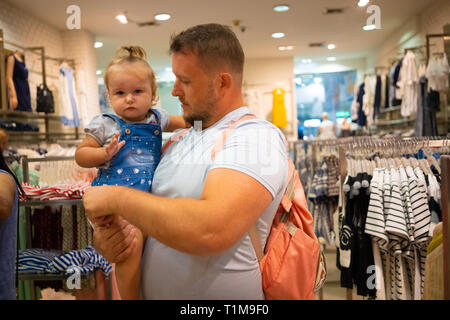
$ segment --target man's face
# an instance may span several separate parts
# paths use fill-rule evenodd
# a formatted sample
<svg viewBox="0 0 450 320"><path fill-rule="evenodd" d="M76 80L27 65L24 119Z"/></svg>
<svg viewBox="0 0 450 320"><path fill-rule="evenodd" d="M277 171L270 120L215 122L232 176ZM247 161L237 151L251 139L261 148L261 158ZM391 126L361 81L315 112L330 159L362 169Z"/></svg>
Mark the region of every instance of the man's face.
<svg viewBox="0 0 450 320"><path fill-rule="evenodd" d="M172 53L172 70L176 77L176 80L171 94L180 100L183 111L183 116L184 120L193 126L195 121L202 121L203 128L208 126L218 100L213 84L213 79L205 73L202 67L198 64L196 54L192 53Z"/></svg>

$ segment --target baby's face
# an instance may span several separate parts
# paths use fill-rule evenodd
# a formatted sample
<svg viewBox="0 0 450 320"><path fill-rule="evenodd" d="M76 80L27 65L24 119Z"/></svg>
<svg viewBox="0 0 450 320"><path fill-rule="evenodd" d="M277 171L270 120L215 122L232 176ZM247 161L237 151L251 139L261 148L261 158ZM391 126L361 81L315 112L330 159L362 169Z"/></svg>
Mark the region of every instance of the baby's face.
<svg viewBox="0 0 450 320"><path fill-rule="evenodd" d="M144 120L148 111L151 107L152 101L154 97L152 90L148 72L143 68L133 64L115 65L109 70L108 87L108 92L111 105L117 115L128 121L137 122Z"/></svg>

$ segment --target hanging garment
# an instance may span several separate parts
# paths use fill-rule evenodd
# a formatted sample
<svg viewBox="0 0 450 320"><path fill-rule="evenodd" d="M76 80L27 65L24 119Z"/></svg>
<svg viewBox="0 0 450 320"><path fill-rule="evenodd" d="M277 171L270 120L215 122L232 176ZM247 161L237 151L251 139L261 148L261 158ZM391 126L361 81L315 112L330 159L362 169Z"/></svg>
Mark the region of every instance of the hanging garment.
<svg viewBox="0 0 450 320"><path fill-rule="evenodd" d="M378 75L376 78L375 90L374 101L374 107L373 118L374 120L379 117L378 116L380 111L380 107L382 104L382 77Z"/></svg>
<svg viewBox="0 0 450 320"><path fill-rule="evenodd" d="M60 67L59 83L60 89L59 89L61 121L64 125L74 127L79 127L80 123L78 107L78 101L75 87L74 70L64 63Z"/></svg>
<svg viewBox="0 0 450 320"><path fill-rule="evenodd" d="M262 100L261 91L256 89L248 89L244 91L244 103L254 115L261 119L265 119L266 118L264 113Z"/></svg>
<svg viewBox="0 0 450 320"><path fill-rule="evenodd" d="M360 127L366 126L367 122L367 118L363 110L363 99L365 92L365 83L362 83L359 88L358 97L357 96L358 110L358 116L356 122Z"/></svg>
<svg viewBox="0 0 450 320"><path fill-rule="evenodd" d="M369 76L366 76L364 80L365 83L363 101L363 111L366 117L367 121L367 125L370 126L373 122L374 116L374 102L375 86L375 82L373 78Z"/></svg>
<svg viewBox="0 0 450 320"><path fill-rule="evenodd" d="M354 122L356 122L358 118L358 114L359 106L358 99L359 95L360 87L359 85L355 85L354 88L354 97L352 101L351 108L351 120Z"/></svg>
<svg viewBox="0 0 450 320"><path fill-rule="evenodd" d="M389 91L390 93L390 84L391 80L389 76L387 74L385 77L385 83L383 88L384 96L385 96L384 101L384 105L383 103L384 108L389 108L390 106Z"/></svg>
<svg viewBox="0 0 450 320"><path fill-rule="evenodd" d="M427 81L426 77L422 76L419 80L418 97L417 110L414 131L415 136L424 136L425 126L425 121L429 121L427 120L429 119L425 120L425 105L426 99Z"/></svg>
<svg viewBox="0 0 450 320"><path fill-rule="evenodd" d="M396 106L401 105L401 99L396 97L398 97L398 96L397 92L399 87L398 88L398 83L400 72L402 65L403 59L401 59L391 70L390 76L391 78L391 84L389 94L390 105L392 106Z"/></svg>
<svg viewBox="0 0 450 320"><path fill-rule="evenodd" d="M15 55L12 55L14 59L13 80L14 86L16 93L18 104L15 110L20 111L32 112L30 92L28 80L28 70L24 62L18 60Z"/></svg>
<svg viewBox="0 0 450 320"><path fill-rule="evenodd" d="M427 95L424 108L424 133L423 131L424 136L438 136L438 130L437 123L436 114L440 109L440 96L439 92L432 89L431 88Z"/></svg>
<svg viewBox="0 0 450 320"><path fill-rule="evenodd" d="M402 99L401 108L401 115L404 117L412 116L416 114L417 108L417 104L418 78L418 74L414 52L408 51L406 55L403 60L398 82L397 83L399 88L397 97Z"/></svg>
<svg viewBox="0 0 450 320"><path fill-rule="evenodd" d="M429 87L433 90L440 92L448 93L449 84L448 79L450 72L450 68L447 57L445 52L441 58L435 57L431 57L429 60L428 66L426 71L426 75L428 79L429 83Z"/></svg>
<svg viewBox="0 0 450 320"><path fill-rule="evenodd" d="M85 127L89 122L90 121L90 117L88 111L87 95L86 76L84 70L78 70L76 73L76 79L78 91L78 99L79 103L78 106L80 122L81 126Z"/></svg>
<svg viewBox="0 0 450 320"><path fill-rule="evenodd" d="M276 126L280 128L285 128L288 124L284 99L285 90L281 88L277 88L272 91L273 97L272 121L272 123Z"/></svg>

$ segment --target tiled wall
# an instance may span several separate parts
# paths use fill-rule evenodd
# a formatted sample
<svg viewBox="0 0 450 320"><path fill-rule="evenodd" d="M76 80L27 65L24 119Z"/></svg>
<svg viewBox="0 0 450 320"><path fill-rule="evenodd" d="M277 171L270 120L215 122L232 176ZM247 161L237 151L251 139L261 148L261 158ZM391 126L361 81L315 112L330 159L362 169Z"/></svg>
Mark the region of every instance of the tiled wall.
<svg viewBox="0 0 450 320"><path fill-rule="evenodd" d="M30 47L41 46L45 47L45 55L50 57L75 59L76 65L75 64L76 71L83 70L86 90L87 110L86 118L90 118L100 112L99 106L97 81L96 74L96 54L93 45L95 40L93 35L85 30L60 30L33 16L15 7L13 3L2 0L0 3L0 27L3 31L4 39L24 47ZM29 82L31 94L32 108L36 109L36 87L42 83L42 72L40 56L30 51L26 51L25 56L26 64L29 71ZM59 80L59 62L50 60L46 60L46 64L47 84L54 94L56 114L59 114L60 109L58 96ZM52 130L60 131L68 128L54 128L60 125L52 122ZM5 44L5 48L13 50L20 49L10 44ZM80 88L77 82L77 90Z"/></svg>

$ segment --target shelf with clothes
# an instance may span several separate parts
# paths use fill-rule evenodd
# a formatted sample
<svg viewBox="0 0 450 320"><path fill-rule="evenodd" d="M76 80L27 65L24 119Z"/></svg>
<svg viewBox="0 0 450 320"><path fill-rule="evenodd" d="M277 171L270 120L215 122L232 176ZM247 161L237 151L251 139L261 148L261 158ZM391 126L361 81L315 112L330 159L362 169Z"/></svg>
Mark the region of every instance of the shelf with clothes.
<svg viewBox="0 0 450 320"><path fill-rule="evenodd" d="M447 201L440 186L442 179L439 163L436 158L450 153L450 141L437 137L421 138L374 139L348 146L342 146L340 152L341 176L345 176L340 189L338 225L339 237L337 266L341 271L341 286L347 288L349 293L356 284L358 295L367 296L373 299L422 299L425 281L425 263L427 256L427 247L436 224L446 218L445 212L439 208L441 203L443 208ZM403 278L396 277L399 273Z"/></svg>
<svg viewBox="0 0 450 320"><path fill-rule="evenodd" d="M19 228L25 235L25 245L20 246L18 264L20 285L19 296L21 291L26 291L28 295L22 294L23 298L34 299L40 294L36 287L42 288L49 287L59 290L71 291L74 287L68 287L68 282L72 273L80 271L81 288L88 288L94 290L104 285L107 299L111 299L111 284L109 274L112 267L93 247L93 232L92 227L85 214L81 199L84 189L72 190L71 187L80 185L86 187L90 185L90 181L73 184L76 179L93 177L94 175L79 175L67 166L69 162L75 164L73 156L51 156L40 158L30 158L22 155L21 160L23 176L23 185L26 195L20 199L19 205L24 212ZM30 163L39 163L41 172L45 170L44 164L49 164L53 176L61 173L59 179L52 177L41 181L41 186L33 186L29 184ZM55 168L55 163L60 163L61 171ZM60 183L48 185L51 181L60 181ZM33 263L38 260L43 263Z"/></svg>

